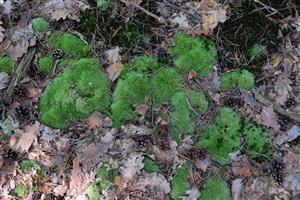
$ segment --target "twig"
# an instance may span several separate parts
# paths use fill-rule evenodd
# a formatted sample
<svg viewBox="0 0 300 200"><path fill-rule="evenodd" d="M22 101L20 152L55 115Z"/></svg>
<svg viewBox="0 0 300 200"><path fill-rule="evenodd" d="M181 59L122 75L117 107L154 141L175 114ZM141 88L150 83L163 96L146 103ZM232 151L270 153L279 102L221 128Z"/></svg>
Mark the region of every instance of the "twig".
<svg viewBox="0 0 300 200"><path fill-rule="evenodd" d="M23 76L24 74L27 70L35 54L36 49L34 48L33 48L24 56L23 57L18 66L15 73L13 78L8 87L4 95L3 101L5 102L3 103L9 103L11 99L13 92L14 87L16 86Z"/></svg>
<svg viewBox="0 0 300 200"><path fill-rule="evenodd" d="M133 1L121 0L121 2L127 5L131 5L135 7L148 15L153 18L157 20L161 23L165 23L165 20L161 17L160 17L145 9L139 5L137 4Z"/></svg>
<svg viewBox="0 0 300 200"><path fill-rule="evenodd" d="M252 90L253 93L256 100L260 103L265 106L268 106L273 105L273 107L274 111L275 111L280 114L288 117L298 122L300 122L300 115L294 114L289 112L281 107L281 106L274 104L268 99L264 97L255 90Z"/></svg>
<svg viewBox="0 0 300 200"><path fill-rule="evenodd" d="M190 110L194 112L197 116L200 116L200 114L195 111L191 105L187 97L185 98L188 106Z"/></svg>

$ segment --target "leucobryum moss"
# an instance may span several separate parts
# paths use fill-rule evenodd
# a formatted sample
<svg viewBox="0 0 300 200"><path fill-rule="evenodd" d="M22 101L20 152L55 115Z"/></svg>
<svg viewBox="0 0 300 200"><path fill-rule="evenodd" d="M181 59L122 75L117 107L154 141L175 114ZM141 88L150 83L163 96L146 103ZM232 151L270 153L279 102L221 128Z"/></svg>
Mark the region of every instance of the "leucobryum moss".
<svg viewBox="0 0 300 200"><path fill-rule="evenodd" d="M143 161L144 165L144 168L143 168L147 173L160 172L160 168L159 167L155 161L148 157L145 157Z"/></svg>
<svg viewBox="0 0 300 200"><path fill-rule="evenodd" d="M246 153L252 157L253 159L260 158L264 156L269 156L271 155L273 151L272 152L271 140L269 136L264 130L262 127L255 125L249 124L244 127L244 128L243 132L245 140L245 147Z"/></svg>
<svg viewBox="0 0 300 200"><path fill-rule="evenodd" d="M201 191L201 195L199 198L199 200L229 200L231 199L230 194L230 190L227 182L218 177L212 176L214 177L209 177L205 186Z"/></svg>
<svg viewBox="0 0 300 200"><path fill-rule="evenodd" d="M208 104L203 94L195 91L189 90L188 91L184 91L176 93L172 98L171 100L171 104L173 107L174 111L171 116L172 131L171 134L174 139L180 144L182 140L185 135L193 134L195 130L196 124L195 125L195 120L198 114L201 114L207 110Z"/></svg>
<svg viewBox="0 0 300 200"><path fill-rule="evenodd" d="M170 101L171 97L177 92L181 90L182 90L183 77L177 72L176 73L175 69L169 68L164 68L162 69L157 71L153 76L151 82L152 87L153 91L153 99L154 105L158 107L159 106L164 102Z"/></svg>
<svg viewBox="0 0 300 200"><path fill-rule="evenodd" d="M18 184L14 190L15 195L20 198L25 199L28 195L30 191L29 192L29 187L23 184Z"/></svg>
<svg viewBox="0 0 300 200"><path fill-rule="evenodd" d="M14 61L8 57L6 56L1 57L0 55L0 72L6 72L8 74L13 74L15 70L15 61Z"/></svg>
<svg viewBox="0 0 300 200"><path fill-rule="evenodd" d="M119 127L127 121L131 119L135 116L134 110L134 105L143 103L145 101L146 97L150 95L150 82L148 78L141 73L136 72L132 72L125 75L123 79L119 79L118 83L113 95L112 104L110 108L110 118L112 119L114 127Z"/></svg>
<svg viewBox="0 0 300 200"><path fill-rule="evenodd" d="M238 70L226 73L222 76L221 77L221 88L226 90L231 89L235 87L245 89L250 89L255 88L255 77L252 73L247 70L243 69L244 70Z"/></svg>
<svg viewBox="0 0 300 200"><path fill-rule="evenodd" d="M45 19L41 18L36 18L32 20L32 26L34 31L39 32L47 32L49 29L49 24Z"/></svg>
<svg viewBox="0 0 300 200"><path fill-rule="evenodd" d="M237 113L232 110L233 109L227 108L222 108L219 113L214 124L208 125L204 128L204 131L202 135L196 145L197 148L206 148L213 158L221 164L226 165L229 160L229 156L228 154L236 151L240 149L240 140L241 124L241 120Z"/></svg>
<svg viewBox="0 0 300 200"><path fill-rule="evenodd" d="M169 49L169 51L174 58L174 62L180 71L187 73L193 70L199 74L206 77L213 68L213 65L217 63L217 51L215 47L212 43L201 38L194 38L184 33L178 33L175 37L175 47Z"/></svg>
<svg viewBox="0 0 300 200"><path fill-rule="evenodd" d="M62 128L71 122L87 116L94 111L103 111L109 104L109 91L108 80L105 74L99 70L99 62L95 59L83 58L73 63L73 65L65 70L62 76L55 79L46 89L40 103L40 109L42 113L41 119L43 123L54 128Z"/></svg>
<svg viewBox="0 0 300 200"><path fill-rule="evenodd" d="M159 68L163 66L159 63L158 63L157 59L154 58L149 56L136 56L127 63L123 69L121 76L125 75L128 73L133 71L146 74L151 73L159 69Z"/></svg>
<svg viewBox="0 0 300 200"><path fill-rule="evenodd" d="M54 65L54 60L52 55L50 54L49 54L44 57L40 58L38 61L38 67L39 71L47 73L51 73L53 71Z"/></svg>
<svg viewBox="0 0 300 200"><path fill-rule="evenodd" d="M190 164L186 164L188 163L184 164L180 167L177 170L177 172L171 182L171 187L172 189L171 194L172 198L176 200L181 198L181 197L186 195L186 191L190 189L192 186L188 179L189 173L189 171L191 168Z"/></svg>
<svg viewBox="0 0 300 200"><path fill-rule="evenodd" d="M257 44L255 44L250 48L248 52L250 59L251 60L256 60L260 58L261 58L261 55L262 57L264 51L265 51L267 47L264 45L256 43Z"/></svg>
<svg viewBox="0 0 300 200"><path fill-rule="evenodd" d="M91 50L90 46L84 43L80 38L73 34L69 33L52 33L49 40L49 44L50 48L60 50L67 54L71 55L77 58L87 57L91 52Z"/></svg>

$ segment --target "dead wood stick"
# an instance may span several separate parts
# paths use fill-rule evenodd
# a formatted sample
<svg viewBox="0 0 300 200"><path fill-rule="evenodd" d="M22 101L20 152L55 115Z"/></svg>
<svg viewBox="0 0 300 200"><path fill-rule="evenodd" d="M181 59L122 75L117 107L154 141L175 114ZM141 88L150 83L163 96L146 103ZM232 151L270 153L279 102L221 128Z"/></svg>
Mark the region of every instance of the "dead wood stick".
<svg viewBox="0 0 300 200"><path fill-rule="evenodd" d="M273 102L263 96L258 92L256 90L252 90L253 94L254 94L254 98L260 103L265 106L268 106L273 105L273 110L280 114L289 117L291 119L296 120L294 121L300 122L300 115L295 114L291 113L284 109L280 106L272 103Z"/></svg>
<svg viewBox="0 0 300 200"><path fill-rule="evenodd" d="M133 1L121 0L121 2L127 5L131 5L135 7L148 15L153 18L157 20L162 23L164 23L164 19L161 17L160 17L145 9Z"/></svg>
<svg viewBox="0 0 300 200"><path fill-rule="evenodd" d="M13 78L12 79L4 95L4 97L3 99L4 103L9 103L11 99L13 92L14 87L16 86L23 76L24 74L27 70L35 54L35 48L34 48L29 51L29 52L24 55L17 68Z"/></svg>

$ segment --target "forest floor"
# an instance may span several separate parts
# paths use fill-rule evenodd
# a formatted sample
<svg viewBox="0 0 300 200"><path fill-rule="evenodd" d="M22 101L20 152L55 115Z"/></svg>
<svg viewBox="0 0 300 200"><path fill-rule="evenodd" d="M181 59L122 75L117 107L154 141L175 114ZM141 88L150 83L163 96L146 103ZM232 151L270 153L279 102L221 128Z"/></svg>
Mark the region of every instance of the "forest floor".
<svg viewBox="0 0 300 200"><path fill-rule="evenodd" d="M300 4L298 0L227 0L220 2L216 0L193 1L185 0L80 0L36 0L0 1L0 58L7 56L14 61L16 69L12 73L0 72L0 199L93 199L182 199L189 200L242 199L247 200L300 199ZM196 118L196 128L193 134L184 138L181 145L171 137L172 127L171 121L172 107L168 102L156 108L149 99L142 104L134 105L136 118L129 120L120 127L115 127L108 114L111 110L90 113L89 117L74 121L61 129L52 128L41 121L40 102L45 90L53 81L65 72L62 68L56 67L48 74L38 70L38 60L46 54L53 54L56 66L62 56L46 46L49 38L53 32L71 33L79 38L92 49L91 57L96 58L109 80L110 100L116 87L122 71L133 57L143 55L150 56L170 66L174 66L174 59L168 50L174 43L174 35L179 32L183 32L193 37L206 39L212 42L217 50L217 61L210 75L203 77L193 71L183 74L185 87L204 94L208 102L208 110ZM196 147L197 141L201 138L205 127L213 123L222 107L230 107L247 123L255 124L264 129L271 141L272 154L260 156L258 160L245 153L242 144L239 151L230 152L228 163L219 163L208 149ZM255 89L234 88L230 90L220 88L221 75L241 68L246 69L255 75ZM35 18L42 18L49 22L48 30L43 33L39 33L33 30L31 20ZM209 177L217 177L225 183L221 186L209 187ZM180 166L189 166L187 171L181 170Z"/></svg>

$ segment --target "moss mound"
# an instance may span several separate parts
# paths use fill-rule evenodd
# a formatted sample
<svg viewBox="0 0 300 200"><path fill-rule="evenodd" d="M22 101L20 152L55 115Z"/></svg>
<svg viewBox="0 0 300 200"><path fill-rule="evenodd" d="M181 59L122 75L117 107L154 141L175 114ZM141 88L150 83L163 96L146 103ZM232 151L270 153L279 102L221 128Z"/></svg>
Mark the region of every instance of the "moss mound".
<svg viewBox="0 0 300 200"><path fill-rule="evenodd" d="M213 158L221 164L225 165L229 160L229 153L239 150L240 146L240 138L241 124L241 120L237 113L235 113L232 109L228 108L222 108L219 113L214 124L206 126L204 130L203 134L199 141L197 142L196 147L201 148L205 148L212 154Z"/></svg>
<svg viewBox="0 0 300 200"><path fill-rule="evenodd" d="M250 124L249 124L247 125L246 125L243 132L245 139L246 144L245 147L246 153L252 157L254 159L261 158L259 157L266 156L270 156L272 153L272 149L271 140L269 136L264 130L264 129L258 126Z"/></svg>
<svg viewBox="0 0 300 200"><path fill-rule="evenodd" d="M110 117L113 121L113 125L116 127L119 127L127 121L131 119L135 116L134 111L135 111L134 106L136 104L140 104L144 102L146 97L150 95L150 84L148 78L142 74L137 72L132 72L127 74L124 78L119 80L116 88L113 95L113 99L112 104L110 108Z"/></svg>
<svg viewBox="0 0 300 200"><path fill-rule="evenodd" d="M230 190L228 184L223 180L217 177L209 177L207 183L205 187L201 192L201 196L200 196L199 200L229 200L231 199L230 194Z"/></svg>
<svg viewBox="0 0 300 200"><path fill-rule="evenodd" d="M6 72L8 74L13 74L15 70L15 61L14 61L8 57L6 56L2 57L0 57L0 72Z"/></svg>
<svg viewBox="0 0 300 200"><path fill-rule="evenodd" d="M182 89L182 87L183 77L177 72L174 69L170 68L165 68L156 72L153 76L151 82L153 90L153 99L154 105L158 107L159 106L164 102L169 101L174 94Z"/></svg>
<svg viewBox="0 0 300 200"><path fill-rule="evenodd" d="M27 186L23 184L18 184L20 185L17 185L14 191L15 195L20 198L25 199L28 195L30 191L28 186Z"/></svg>
<svg viewBox="0 0 300 200"><path fill-rule="evenodd" d="M54 65L54 60L52 55L50 54L49 54L44 57L40 58L38 61L38 67L39 71L47 73L51 73L53 71Z"/></svg>
<svg viewBox="0 0 300 200"><path fill-rule="evenodd" d="M42 117L41 118L42 122L54 128L61 128L73 121L87 116L92 112L96 110L99 111L103 111L109 104L108 80L105 74L99 70L99 65L96 59L83 58L74 63L70 68L66 69L62 76L55 79L46 89L40 103L40 109L42 113Z"/></svg>
<svg viewBox="0 0 300 200"><path fill-rule="evenodd" d="M149 73L153 72L157 70L162 66L155 58L147 56L137 56L130 60L128 64L126 64L122 72L122 75L124 75L130 72L135 71L141 73Z"/></svg>
<svg viewBox="0 0 300 200"><path fill-rule="evenodd" d="M226 73L221 78L221 88L226 90L231 89L235 87L245 89L250 89L255 88L255 77L252 73L247 70L243 69L244 70L238 70Z"/></svg>
<svg viewBox="0 0 300 200"><path fill-rule="evenodd" d="M150 159L149 157L145 157L143 161L144 165L144 168L143 168L147 173L160 172L160 168L159 167L154 160Z"/></svg>
<svg viewBox="0 0 300 200"><path fill-rule="evenodd" d="M49 29L49 23L45 20L42 18L36 18L32 20L32 26L34 31L39 32L47 32Z"/></svg>
<svg viewBox="0 0 300 200"><path fill-rule="evenodd" d="M67 54L71 55L78 58L85 57L86 57L91 53L91 49L89 45L85 44L80 38L70 33L52 33L49 40L49 46L54 49L60 50Z"/></svg>
<svg viewBox="0 0 300 200"><path fill-rule="evenodd" d="M175 47L170 48L169 52L174 56L174 63L182 72L187 73L193 70L197 72L198 74L206 77L213 68L213 65L217 63L217 50L213 44L201 38L194 38L184 33L178 33L175 37Z"/></svg>
<svg viewBox="0 0 300 200"><path fill-rule="evenodd" d="M201 93L196 92L191 90L189 91L179 92L174 95L171 100L171 104L174 108L175 111L172 114L171 118L172 130L171 134L174 139L180 144L182 140L185 135L193 134L195 130L196 124L195 125L195 120L198 114L200 114L206 111L208 106L208 102L206 101L205 96Z"/></svg>
<svg viewBox="0 0 300 200"><path fill-rule="evenodd" d="M185 164L178 168L177 173L173 179L172 178L171 186L172 190L171 193L173 199L180 199L180 197L185 196L187 190L191 188L192 186L189 181L188 179L189 173L189 171L191 167L189 164Z"/></svg>

